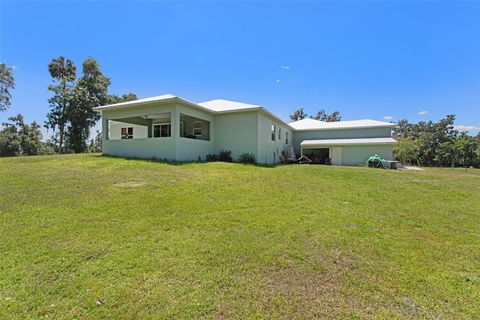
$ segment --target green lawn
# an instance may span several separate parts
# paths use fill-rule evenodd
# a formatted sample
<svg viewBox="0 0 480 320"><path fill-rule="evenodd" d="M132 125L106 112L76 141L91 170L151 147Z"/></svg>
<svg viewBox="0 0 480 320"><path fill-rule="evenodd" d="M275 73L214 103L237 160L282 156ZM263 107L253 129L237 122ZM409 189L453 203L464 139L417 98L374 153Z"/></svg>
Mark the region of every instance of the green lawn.
<svg viewBox="0 0 480 320"><path fill-rule="evenodd" d="M0 159L0 319L74 319L271 318L345 318L349 319L382 318L476 319L480 313L480 170L429 169L423 172L404 172L359 168L295 165L270 168L223 163L173 165L149 161L117 159L95 155L65 155Z"/></svg>

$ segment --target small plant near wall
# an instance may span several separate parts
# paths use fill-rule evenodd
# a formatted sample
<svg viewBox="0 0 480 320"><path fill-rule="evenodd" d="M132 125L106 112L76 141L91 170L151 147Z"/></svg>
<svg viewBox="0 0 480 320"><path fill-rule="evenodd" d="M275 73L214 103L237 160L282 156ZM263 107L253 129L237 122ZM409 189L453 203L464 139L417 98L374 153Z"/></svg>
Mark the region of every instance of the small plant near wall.
<svg viewBox="0 0 480 320"><path fill-rule="evenodd" d="M232 162L233 160L232 155L231 157L231 152L230 150L226 150L222 149L223 150L220 150L218 157L218 161L227 162Z"/></svg>
<svg viewBox="0 0 480 320"><path fill-rule="evenodd" d="M238 162L245 164L254 164L256 163L255 156L253 153L242 153L238 158Z"/></svg>
<svg viewBox="0 0 480 320"><path fill-rule="evenodd" d="M214 154L207 154L206 157L206 161L209 162L214 162L218 161L218 155Z"/></svg>

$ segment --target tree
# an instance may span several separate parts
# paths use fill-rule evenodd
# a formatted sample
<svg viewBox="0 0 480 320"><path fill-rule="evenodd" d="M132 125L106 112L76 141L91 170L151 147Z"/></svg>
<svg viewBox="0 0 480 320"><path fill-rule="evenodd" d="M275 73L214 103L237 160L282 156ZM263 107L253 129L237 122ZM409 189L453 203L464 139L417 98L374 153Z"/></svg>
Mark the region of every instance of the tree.
<svg viewBox="0 0 480 320"><path fill-rule="evenodd" d="M90 141L89 148L89 152L96 153L101 152L102 150L102 134L101 132L97 130L94 139L91 139Z"/></svg>
<svg viewBox="0 0 480 320"><path fill-rule="evenodd" d="M435 152L435 159L441 166L451 164L449 165L453 168L455 165L455 163L457 155L457 151L456 146L453 140L450 140L443 142L436 147Z"/></svg>
<svg viewBox="0 0 480 320"><path fill-rule="evenodd" d="M405 164L412 164L417 163L418 157L417 158L418 152L418 147L414 139L410 137L404 138L397 138L397 144L394 145L393 150L394 157L402 163Z"/></svg>
<svg viewBox="0 0 480 320"><path fill-rule="evenodd" d="M112 104L130 101L136 100L138 99L135 93L129 93L127 94L123 94L122 96L114 95L109 95L107 99L107 104Z"/></svg>
<svg viewBox="0 0 480 320"><path fill-rule="evenodd" d="M409 132L411 125L406 119L402 119L398 121L396 127L393 128L393 136L396 137L400 137L405 138L409 136Z"/></svg>
<svg viewBox="0 0 480 320"><path fill-rule="evenodd" d="M53 83L47 88L55 94L48 100L50 104L50 111L47 115L47 120L45 124L45 128L53 130L52 140L56 143L59 152L64 152L64 146L66 130L66 127L69 120L69 113L72 105L74 93L73 87L76 76L76 68L71 60L67 59L61 56L53 59L48 66L49 72L53 79Z"/></svg>
<svg viewBox="0 0 480 320"><path fill-rule="evenodd" d="M6 111L11 104L10 100L11 96L10 90L15 88L15 84L13 74L13 68L8 66L4 63L0 63L0 112Z"/></svg>
<svg viewBox="0 0 480 320"><path fill-rule="evenodd" d="M0 133L0 155L2 156L35 155L51 153L53 152L41 141L42 136L40 130L40 125L34 121L30 125L25 123L22 115L19 114L8 119L10 122L3 124L4 128Z"/></svg>
<svg viewBox="0 0 480 320"><path fill-rule="evenodd" d="M311 116L311 118L316 120L328 122L332 122L341 121L341 116L339 111L335 111L328 115L324 109L321 109L321 110L317 112L315 116Z"/></svg>
<svg viewBox="0 0 480 320"><path fill-rule="evenodd" d="M305 113L303 108L299 108L301 109L296 110L290 115L290 119L293 121L296 121L301 120L307 117L308 115Z"/></svg>
<svg viewBox="0 0 480 320"><path fill-rule="evenodd" d="M109 78L102 73L98 64L95 59L90 57L83 62L83 74L78 80L74 88L73 103L69 111L68 116L69 124L67 134L67 146L76 153L87 151L87 140L90 134L90 130L100 118L100 114L92 109L98 106L107 104L108 98L108 87L111 83Z"/></svg>

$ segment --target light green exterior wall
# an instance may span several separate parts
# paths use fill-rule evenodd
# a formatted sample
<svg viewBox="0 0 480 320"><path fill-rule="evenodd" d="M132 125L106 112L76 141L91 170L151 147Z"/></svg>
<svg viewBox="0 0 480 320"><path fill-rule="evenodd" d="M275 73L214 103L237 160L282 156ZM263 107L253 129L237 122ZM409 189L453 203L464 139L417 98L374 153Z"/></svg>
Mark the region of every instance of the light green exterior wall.
<svg viewBox="0 0 480 320"><path fill-rule="evenodd" d="M257 125L258 121L258 111L253 111L251 112L239 112L220 114L216 115L215 118L214 125L216 134L215 139L215 152L218 153L221 149L230 150L232 153L233 160L237 160L239 155L243 153L253 153L257 158L257 149L258 129Z"/></svg>
<svg viewBox="0 0 480 320"><path fill-rule="evenodd" d="M393 160L392 153L393 148L392 145L356 145L354 146L342 146L342 161L341 165L350 165L348 166L357 165L362 166L366 164L366 160L372 155L377 154L387 160Z"/></svg>
<svg viewBox="0 0 480 320"><path fill-rule="evenodd" d="M288 144L291 145L292 141L292 129L267 114L258 111L258 128L257 147L258 149L256 159L258 163L267 164L276 164L279 160L279 155L286 151L287 145L285 139L287 131L289 134L289 139ZM272 140L271 135L271 127L273 123L276 128L275 137L275 141ZM279 139L278 132L281 128L281 135Z"/></svg>

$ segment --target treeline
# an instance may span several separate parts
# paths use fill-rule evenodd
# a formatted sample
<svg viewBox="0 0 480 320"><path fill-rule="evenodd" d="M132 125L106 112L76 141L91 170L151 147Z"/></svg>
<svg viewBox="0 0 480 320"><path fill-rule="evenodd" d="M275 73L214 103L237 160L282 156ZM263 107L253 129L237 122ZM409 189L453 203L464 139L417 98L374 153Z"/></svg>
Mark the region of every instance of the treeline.
<svg viewBox="0 0 480 320"><path fill-rule="evenodd" d="M48 65L48 71L52 78L52 82L48 89L52 94L51 98L48 100L50 109L46 116L44 127L51 132L51 136L47 141L43 141L40 129L40 125L36 122L29 124L24 123L22 114L8 118L9 122L3 123L0 132L0 156L36 155L58 153L68 153L97 152L101 151L101 133L97 131L96 136L89 140L91 128L95 126L101 116L92 108L102 105L138 99L135 94L129 93L121 95L108 95L108 88L111 83L110 78L104 75L95 59L90 57L83 61L81 75L77 78L77 69L73 61L62 56L53 59ZM0 112L7 110L11 104L11 91L16 87L13 75L13 68L0 63Z"/></svg>
<svg viewBox="0 0 480 320"><path fill-rule="evenodd" d="M460 132L454 127L455 115L448 115L444 118L437 122L430 121L426 122L410 123L405 119L399 121L393 132L394 137L398 142L394 147L394 155L397 160L404 164L413 164L421 166L436 166L443 167L447 166L452 167L458 166L467 167L480 167L480 133L475 136L471 136L464 132Z"/></svg>

